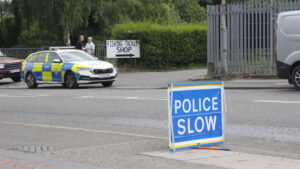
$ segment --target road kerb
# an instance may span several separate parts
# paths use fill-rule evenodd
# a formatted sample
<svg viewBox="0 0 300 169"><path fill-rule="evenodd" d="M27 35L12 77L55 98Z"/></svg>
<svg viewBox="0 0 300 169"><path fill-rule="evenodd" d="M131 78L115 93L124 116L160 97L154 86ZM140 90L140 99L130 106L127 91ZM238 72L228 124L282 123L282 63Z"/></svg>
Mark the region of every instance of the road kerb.
<svg viewBox="0 0 300 169"><path fill-rule="evenodd" d="M209 150L189 150L185 151L179 151L175 153L172 153L168 151L148 152L141 154L156 157L169 159L178 160L193 163L197 163L199 164L212 166L229 168L238 169L242 168L245 169L254 169L252 168L261 169L265 168L272 169L283 169L281 168L290 169L294 169L300 167L300 160L291 158L278 157L274 156L248 153L231 151Z"/></svg>

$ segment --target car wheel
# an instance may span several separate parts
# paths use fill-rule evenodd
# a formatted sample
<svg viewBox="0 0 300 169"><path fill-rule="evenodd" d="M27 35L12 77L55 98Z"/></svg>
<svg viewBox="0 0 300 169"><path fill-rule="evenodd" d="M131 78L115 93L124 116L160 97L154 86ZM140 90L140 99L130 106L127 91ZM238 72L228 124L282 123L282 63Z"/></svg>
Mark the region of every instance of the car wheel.
<svg viewBox="0 0 300 169"><path fill-rule="evenodd" d="M21 77L19 76L15 76L11 78L14 82L20 82L21 81Z"/></svg>
<svg viewBox="0 0 300 169"><path fill-rule="evenodd" d="M111 85L115 82L111 81L107 81L109 82L102 82L102 84L104 87L108 87L113 86Z"/></svg>
<svg viewBox="0 0 300 169"><path fill-rule="evenodd" d="M76 80L75 76L73 72L67 72L65 76L65 83L64 81L65 87L66 87L71 89L76 88L79 86Z"/></svg>
<svg viewBox="0 0 300 169"><path fill-rule="evenodd" d="M34 76L32 73L28 73L26 77L26 82L28 87L32 89L35 88L39 87L38 86L38 85Z"/></svg>
<svg viewBox="0 0 300 169"><path fill-rule="evenodd" d="M298 67L295 67L292 74L292 78L293 84L297 90L300 90L300 66L296 66Z"/></svg>

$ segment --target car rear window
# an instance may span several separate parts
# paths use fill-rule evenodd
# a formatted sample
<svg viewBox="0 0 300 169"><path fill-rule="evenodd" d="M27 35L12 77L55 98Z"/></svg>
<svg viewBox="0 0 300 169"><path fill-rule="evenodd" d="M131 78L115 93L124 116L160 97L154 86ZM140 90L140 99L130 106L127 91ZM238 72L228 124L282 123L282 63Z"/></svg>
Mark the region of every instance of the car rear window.
<svg viewBox="0 0 300 169"><path fill-rule="evenodd" d="M50 52L48 58L48 62L51 63L53 62L53 60L57 59L61 60L59 56L55 53L54 52Z"/></svg>
<svg viewBox="0 0 300 169"><path fill-rule="evenodd" d="M35 54L31 56L25 61L29 62L33 62L35 58L37 55L38 54Z"/></svg>
<svg viewBox="0 0 300 169"><path fill-rule="evenodd" d="M46 52L44 53L39 53L36 59L35 58L35 62L37 62L41 63L45 62L47 54Z"/></svg>

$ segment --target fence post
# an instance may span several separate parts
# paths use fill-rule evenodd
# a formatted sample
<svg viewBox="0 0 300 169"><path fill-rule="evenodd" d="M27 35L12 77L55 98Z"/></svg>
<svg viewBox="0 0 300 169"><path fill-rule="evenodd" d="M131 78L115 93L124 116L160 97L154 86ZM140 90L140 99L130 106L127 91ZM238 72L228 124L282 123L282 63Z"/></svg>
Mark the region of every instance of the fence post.
<svg viewBox="0 0 300 169"><path fill-rule="evenodd" d="M211 54L211 49L213 41L212 36L213 31L211 31L212 27L211 25L212 19L210 19L214 16L211 13L211 8L214 8L211 6L207 6L207 73L208 77L211 77L211 79L214 75L215 68L214 65L213 58L212 60L213 54Z"/></svg>
<svg viewBox="0 0 300 169"><path fill-rule="evenodd" d="M221 11L222 15L221 20L221 55L222 73L222 77L224 80L227 76L227 35L226 18L226 0L222 0L222 7Z"/></svg>
<svg viewBox="0 0 300 169"><path fill-rule="evenodd" d="M270 57L271 55L270 61L271 65L270 69L270 73L273 74L273 52L274 48L273 41L274 34L273 33L273 12L274 0L271 0L270 16Z"/></svg>

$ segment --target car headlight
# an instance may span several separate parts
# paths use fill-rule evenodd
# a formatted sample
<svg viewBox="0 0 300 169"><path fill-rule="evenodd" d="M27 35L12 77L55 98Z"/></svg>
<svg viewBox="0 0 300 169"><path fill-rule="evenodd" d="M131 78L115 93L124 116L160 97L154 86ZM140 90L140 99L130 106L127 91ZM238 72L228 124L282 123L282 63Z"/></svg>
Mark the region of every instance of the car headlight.
<svg viewBox="0 0 300 169"><path fill-rule="evenodd" d="M92 69L90 68L77 68L78 71L92 71Z"/></svg>
<svg viewBox="0 0 300 169"><path fill-rule="evenodd" d="M5 68L5 64L0 64L0 69L4 69Z"/></svg>

